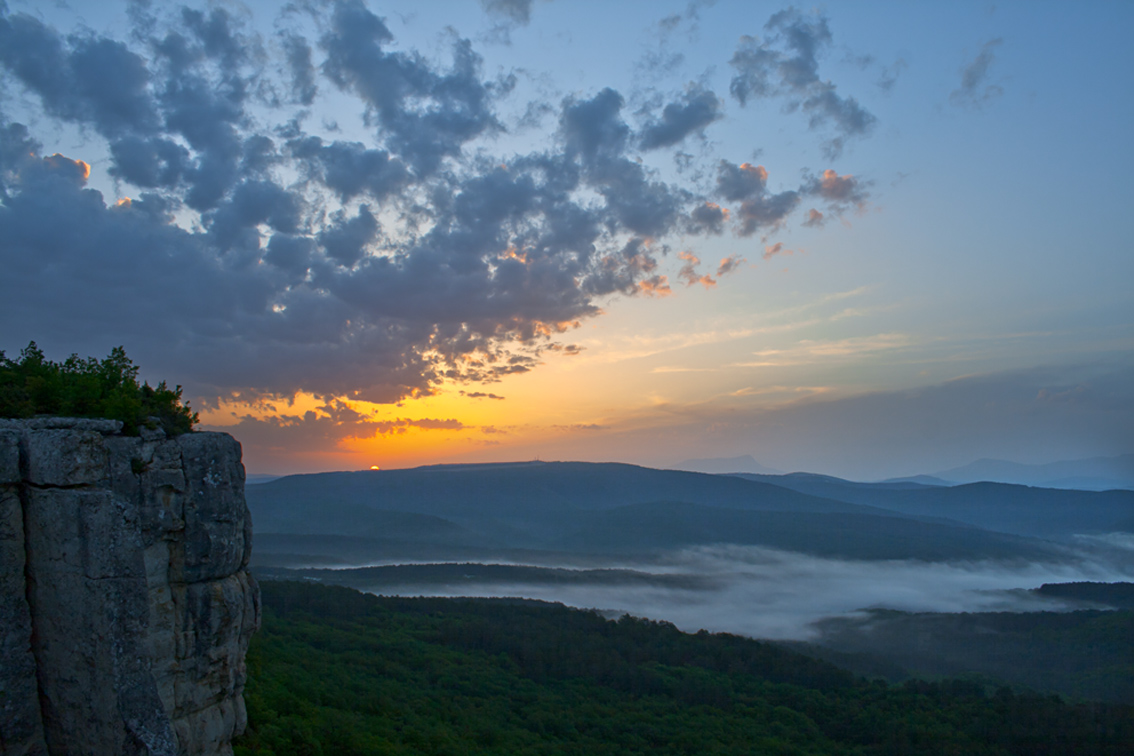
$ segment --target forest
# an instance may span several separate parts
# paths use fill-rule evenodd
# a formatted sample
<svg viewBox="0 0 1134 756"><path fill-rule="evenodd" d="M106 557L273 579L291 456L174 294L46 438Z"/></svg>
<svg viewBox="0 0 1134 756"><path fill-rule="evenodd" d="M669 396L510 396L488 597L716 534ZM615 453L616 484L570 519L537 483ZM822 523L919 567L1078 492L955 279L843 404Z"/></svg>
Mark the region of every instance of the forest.
<svg viewBox="0 0 1134 756"><path fill-rule="evenodd" d="M470 754L1126 754L1134 743L1134 707L1067 700L972 680L908 681L899 685L858 677L833 665L771 644L727 634L683 633L670 624L627 616L616 619L560 605L519 599L387 598L312 582L263 581L264 624L249 650L246 696L250 728L236 744L236 755Z"/></svg>

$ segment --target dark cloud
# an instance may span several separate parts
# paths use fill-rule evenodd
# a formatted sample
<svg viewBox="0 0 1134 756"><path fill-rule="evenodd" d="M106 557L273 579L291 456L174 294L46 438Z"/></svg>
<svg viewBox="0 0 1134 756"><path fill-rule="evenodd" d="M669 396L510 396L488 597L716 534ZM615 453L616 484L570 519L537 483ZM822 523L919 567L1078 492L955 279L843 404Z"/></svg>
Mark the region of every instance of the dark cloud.
<svg viewBox="0 0 1134 756"><path fill-rule="evenodd" d="M833 169L826 169L821 177L809 181L809 192L822 198L835 206L845 206L850 205L861 206L866 202L868 194L866 189L861 182L852 175L839 175Z"/></svg>
<svg viewBox="0 0 1134 756"><path fill-rule="evenodd" d="M461 391L460 394L469 398L484 398L496 400L504 400L505 397L490 393L476 391L474 392L469 392ZM491 432L498 432L494 430Z"/></svg>
<svg viewBox="0 0 1134 756"><path fill-rule="evenodd" d="M718 97L710 90L694 86L687 90L678 101L667 104L663 109L661 117L650 122L641 132L640 145L642 149L647 150L672 146L682 141L691 134L702 132L705 127L722 117L721 103Z"/></svg>
<svg viewBox="0 0 1134 756"><path fill-rule="evenodd" d="M387 144L421 176L435 172L444 158L458 156L465 143L487 131L500 128L492 110L492 88L479 79L480 58L474 53L468 40L458 39L453 43L453 66L449 72L437 72L418 54L386 51L383 46L393 41L393 36L382 20L367 9L360 0L342 0L335 5L330 29L320 42L328 56L322 67L324 73L341 90L357 94L366 104L368 113L382 128Z"/></svg>
<svg viewBox="0 0 1134 756"><path fill-rule="evenodd" d="M357 0L310 8L323 32L316 45L293 30L269 46L226 10L156 9L142 1L131 5L132 34L126 42L89 32L66 35L29 16L0 10L0 73L28 93L29 122L48 133L66 122L103 141L86 154L53 155L24 124L0 118L0 328L16 350L33 337L52 353L104 353L118 344L159 377L173 376L198 397L269 397L309 393L384 402L430 394L443 382L490 382L535 368L547 353L575 354L579 348L559 341L612 295L663 295L672 291L658 261L668 252L667 233L718 234L733 220L744 234L782 222L805 190L769 194L763 169L721 163L717 197L741 206L731 211L666 180L640 160L635 150L676 145L720 116L720 103L710 91L692 87L637 133L623 120L624 96L609 88L539 105L557 116L555 129L530 153L492 156L491 139L501 128L496 108L509 83L487 81L469 41L453 39L451 61L437 65L412 50L397 49L389 27ZM354 101L367 130L365 138L339 139L309 124L309 112L329 96ZM87 160L131 197L116 202L90 186ZM311 427L355 422L331 403Z"/></svg>
<svg viewBox="0 0 1134 756"><path fill-rule="evenodd" d="M356 215L348 218L342 211L336 213L333 222L325 227L318 235L318 240L328 257L340 265L347 267L351 267L361 260L367 247L376 239L380 225L371 212L368 205L364 204L359 207Z"/></svg>
<svg viewBox="0 0 1134 756"><path fill-rule="evenodd" d="M303 105L311 105L317 93L316 73L312 60L312 49L305 39L292 33L283 37L282 42L291 79L291 89L295 101Z"/></svg>
<svg viewBox="0 0 1134 756"><path fill-rule="evenodd" d="M148 77L144 60L121 43L91 36L76 35L66 39L37 19L24 14L0 16L0 63L25 86L39 96L47 113L66 121L91 124L107 138L155 126L159 120L146 90Z"/></svg>
<svg viewBox="0 0 1134 756"><path fill-rule="evenodd" d="M768 175L766 169L762 166L756 166L746 163L737 166L725 160L721 160L718 165L717 186L717 194L729 201L738 201L747 199L764 194Z"/></svg>
<svg viewBox="0 0 1134 756"><path fill-rule="evenodd" d="M773 97L782 100L784 109L789 112L800 111L807 115L812 129L830 126L837 134L826 143L828 155L838 156L848 137L862 136L870 131L876 119L853 98L839 95L834 84L819 77L819 59L833 41L826 17L818 13L805 15L792 8L775 13L765 25L766 38L762 39L743 35L729 64L737 71L730 83L730 92L742 106L753 100Z"/></svg>
<svg viewBox="0 0 1134 756"><path fill-rule="evenodd" d="M403 187L409 179L408 171L399 160L392 158L387 151L379 149L369 149L361 143L336 141L326 145L320 137L309 136L289 142L291 153L301 161L309 177L316 179L334 191L343 202L364 193L379 200Z"/></svg>
<svg viewBox="0 0 1134 756"><path fill-rule="evenodd" d="M778 227L798 206L803 191L789 190L775 194L769 193L766 186L768 175L764 167L744 163L738 166L723 160L718 163L716 193L727 200L742 203L732 212L738 222L737 232L742 236L750 236L759 230Z"/></svg>
<svg viewBox="0 0 1134 756"><path fill-rule="evenodd" d="M690 215L688 226L688 230L693 233L700 233L704 232L716 234L722 233L729 215L728 210L712 202L704 202L694 208Z"/></svg>
<svg viewBox="0 0 1134 756"><path fill-rule="evenodd" d="M746 261L741 255L734 254L721 260L715 275L719 278L735 271Z"/></svg>
<svg viewBox="0 0 1134 756"><path fill-rule="evenodd" d="M512 24L521 25L527 25L530 21L532 0L481 0L481 4L487 14L501 18Z"/></svg>
<svg viewBox="0 0 1134 756"><path fill-rule="evenodd" d="M981 107L984 103L1001 95L1004 91L999 85L988 83L989 70L995 59L994 49L1004 42L1000 37L985 43L975 58L961 70L961 85L950 94L950 101L953 105L977 108Z"/></svg>

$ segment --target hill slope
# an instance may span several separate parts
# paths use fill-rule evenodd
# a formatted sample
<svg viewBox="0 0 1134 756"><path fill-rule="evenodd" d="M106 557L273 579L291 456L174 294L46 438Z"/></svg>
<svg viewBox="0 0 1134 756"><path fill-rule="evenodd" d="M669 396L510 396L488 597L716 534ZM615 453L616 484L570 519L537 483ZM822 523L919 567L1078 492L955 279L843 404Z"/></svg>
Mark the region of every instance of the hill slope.
<svg viewBox="0 0 1134 756"><path fill-rule="evenodd" d="M1120 754L1134 738L1134 712L1129 707L1069 705L1051 697L1016 695L1005 688L989 698L981 686L957 681L890 686L858 680L831 665L764 643L729 635L683 634L670 625L627 617L614 621L600 615L537 602L494 600L387 599L308 583L263 583L264 625L251 644L246 692L250 728L236 747L237 756L260 754L534 754L926 754L1026 755Z"/></svg>
<svg viewBox="0 0 1134 756"><path fill-rule="evenodd" d="M741 474L733 477L780 486L800 493L885 509L908 516L944 518L985 529L1031 537L1066 540L1077 534L1102 533L1129 529L1130 518L1134 516L1134 491L1088 491L1036 488L1026 486L985 482L946 487L910 484L882 484L856 483L826 476L802 474L775 476Z"/></svg>
<svg viewBox="0 0 1134 756"><path fill-rule="evenodd" d="M987 532L962 523L809 494L762 481L617 464L561 463L529 463L497 465L442 466L400 470L291 476L246 489L258 534L270 535L257 541L260 564L267 557L264 547L280 534L291 535L288 554L305 549L293 536L340 537L376 539L373 560L380 557L378 546L404 554L407 543L420 546L419 558L475 560L500 556L500 550L529 550L616 555L717 543L739 543L859 559L1060 559L1063 553L1048 544ZM908 484L895 484L894 492L904 492ZM442 547L454 550L447 558Z"/></svg>

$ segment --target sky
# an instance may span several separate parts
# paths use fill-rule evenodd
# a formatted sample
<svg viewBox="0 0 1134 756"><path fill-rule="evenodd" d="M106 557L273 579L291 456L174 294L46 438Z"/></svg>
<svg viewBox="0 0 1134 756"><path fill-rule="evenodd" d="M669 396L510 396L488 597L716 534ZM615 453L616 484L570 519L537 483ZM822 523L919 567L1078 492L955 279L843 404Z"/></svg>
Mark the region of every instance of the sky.
<svg viewBox="0 0 1134 756"><path fill-rule="evenodd" d="M12 359L33 339L50 358L105 355L121 344L148 380L182 385L203 426L240 439L248 472L267 474L532 459L620 461L665 468L689 459L750 455L767 467L870 479L941 471L987 456L1029 463L1134 453L1134 245L1124 224L1133 195L1130 125L1134 120L1134 3L907 3L573 2L538 0L389 3L355 1L279 3L0 2L0 348Z"/></svg>

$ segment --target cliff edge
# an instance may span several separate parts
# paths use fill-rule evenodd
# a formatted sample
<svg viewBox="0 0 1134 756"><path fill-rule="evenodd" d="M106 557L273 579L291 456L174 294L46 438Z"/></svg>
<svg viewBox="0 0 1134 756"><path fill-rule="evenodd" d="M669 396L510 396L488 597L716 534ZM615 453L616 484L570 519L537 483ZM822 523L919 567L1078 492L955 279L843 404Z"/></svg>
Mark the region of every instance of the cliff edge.
<svg viewBox="0 0 1134 756"><path fill-rule="evenodd" d="M244 497L244 473L239 442L224 433L189 433L168 439L162 431L143 431L140 437L122 436L118 421L63 418L0 421L0 755L92 756L150 754L165 756L231 755L231 739L244 730L245 652L260 621L259 589L247 570L251 546L251 523Z"/></svg>

